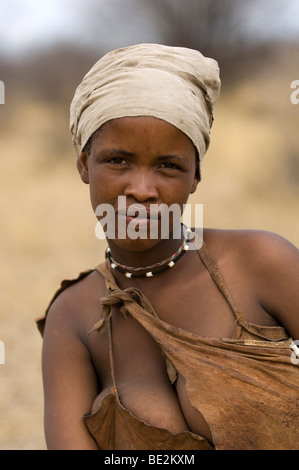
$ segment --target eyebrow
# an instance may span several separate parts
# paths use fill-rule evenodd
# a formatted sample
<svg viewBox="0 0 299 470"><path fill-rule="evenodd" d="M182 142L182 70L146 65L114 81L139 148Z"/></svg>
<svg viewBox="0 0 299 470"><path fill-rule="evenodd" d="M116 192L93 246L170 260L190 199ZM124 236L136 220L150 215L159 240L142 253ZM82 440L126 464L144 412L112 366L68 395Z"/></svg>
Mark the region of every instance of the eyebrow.
<svg viewBox="0 0 299 470"><path fill-rule="evenodd" d="M114 149L109 149L100 151L99 154L104 157L107 158L118 155L118 156L129 157L136 157L135 153L124 150L122 149L116 148ZM180 156L176 154L168 154L166 155L161 155L157 157L158 162L159 161L163 161L167 160L172 159L176 160L182 163L186 161L185 158Z"/></svg>
<svg viewBox="0 0 299 470"><path fill-rule="evenodd" d="M185 162L185 158L182 157L178 155L174 154L169 154L165 155L162 155L156 158L160 161L166 160L173 159L180 161L181 163Z"/></svg>
<svg viewBox="0 0 299 470"><path fill-rule="evenodd" d="M106 157L118 155L121 156L126 156L131 157L135 156L135 154L131 152L126 151L121 149L117 149L117 148L115 149L103 150L99 152L99 154Z"/></svg>

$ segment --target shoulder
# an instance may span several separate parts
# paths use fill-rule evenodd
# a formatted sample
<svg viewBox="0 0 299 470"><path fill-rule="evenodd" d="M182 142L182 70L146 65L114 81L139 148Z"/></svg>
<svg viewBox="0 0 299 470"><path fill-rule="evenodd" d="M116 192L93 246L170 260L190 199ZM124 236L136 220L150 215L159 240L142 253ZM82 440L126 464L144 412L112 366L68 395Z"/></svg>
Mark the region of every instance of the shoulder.
<svg viewBox="0 0 299 470"><path fill-rule="evenodd" d="M233 285L244 286L243 295L249 293L264 310L274 317L295 336L299 335L299 303L298 288L299 270L299 251L293 244L283 237L272 232L249 230L206 230L204 239L208 249L220 267L226 278L226 274Z"/></svg>
<svg viewBox="0 0 299 470"><path fill-rule="evenodd" d="M98 393L98 378L88 343L87 334L93 325L92 311L96 315L94 308L96 302L91 299L97 297L96 288L100 291L103 282L99 273L95 271L88 271L76 279L62 282L62 286L55 295L47 311L47 317L44 332L42 355L42 369L45 403L45 433L48 446L53 449L74 448L93 448L93 443L81 417L90 412L91 405Z"/></svg>
<svg viewBox="0 0 299 470"><path fill-rule="evenodd" d="M105 281L103 277L96 269L82 272L77 278L69 280L63 280L60 287L54 295L47 309L44 317L38 321L42 335L47 328L55 329L79 335L85 334L85 331L93 320L98 321L99 315L99 299L105 294Z"/></svg>
<svg viewBox="0 0 299 470"><path fill-rule="evenodd" d="M290 261L298 262L299 251L290 241L276 233L258 230L228 230L206 229L204 232L204 240L208 248L215 257L220 260L224 257L229 257L234 259L235 261L246 262L247 266L257 267L260 266L263 270L276 265L280 265L288 264L289 266Z"/></svg>

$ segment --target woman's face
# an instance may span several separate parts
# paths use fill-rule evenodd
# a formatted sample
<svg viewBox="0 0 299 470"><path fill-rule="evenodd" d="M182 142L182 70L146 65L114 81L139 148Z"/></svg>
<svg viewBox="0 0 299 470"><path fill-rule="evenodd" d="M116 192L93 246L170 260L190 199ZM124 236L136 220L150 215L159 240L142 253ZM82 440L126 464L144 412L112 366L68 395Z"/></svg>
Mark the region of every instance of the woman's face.
<svg viewBox="0 0 299 470"><path fill-rule="evenodd" d="M100 214L99 207L104 204L108 204L114 209L116 216L116 232L121 220L128 227L135 217L125 215L120 207L119 195L127 207L138 204L146 211L136 212L140 224L136 225L136 231L143 228L147 234L147 239L138 240L120 239L114 242L127 248L134 245L135 249L145 249L151 247L157 240L150 240L149 219L156 216L161 223L161 217L154 209L163 204L169 207L174 204L182 208L187 202L190 193L194 192L198 183L196 168L196 153L195 148L187 136L175 127L162 120L151 117L126 117L107 122L93 138L90 153L82 152L77 164L82 180L90 185L90 194L93 210Z"/></svg>

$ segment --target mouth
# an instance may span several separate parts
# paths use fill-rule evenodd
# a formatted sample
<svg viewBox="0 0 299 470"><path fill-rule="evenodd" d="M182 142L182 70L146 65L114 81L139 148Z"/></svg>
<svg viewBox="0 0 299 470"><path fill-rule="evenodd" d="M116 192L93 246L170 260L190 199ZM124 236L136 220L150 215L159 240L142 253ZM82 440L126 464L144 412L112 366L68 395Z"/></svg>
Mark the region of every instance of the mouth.
<svg viewBox="0 0 299 470"><path fill-rule="evenodd" d="M159 212L146 207L141 204L133 204L125 208L119 209L117 213L119 219L125 218L128 223L134 220L138 224L147 224L151 222L157 222L160 218L160 214Z"/></svg>

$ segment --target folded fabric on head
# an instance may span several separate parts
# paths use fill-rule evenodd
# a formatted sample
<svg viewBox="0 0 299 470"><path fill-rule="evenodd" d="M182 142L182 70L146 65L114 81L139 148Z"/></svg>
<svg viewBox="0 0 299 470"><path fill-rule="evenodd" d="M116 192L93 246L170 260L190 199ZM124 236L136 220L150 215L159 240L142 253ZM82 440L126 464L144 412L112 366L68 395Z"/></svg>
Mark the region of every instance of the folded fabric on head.
<svg viewBox="0 0 299 470"><path fill-rule="evenodd" d="M73 137L73 141L78 154L82 151L92 134L105 123L113 119L125 117L150 116L161 119L175 126L189 137L198 151L199 158L201 161L210 143L210 130L213 120L214 106L220 91L219 69L216 60L204 57L199 51L180 47L173 47L156 44L139 44L110 52L103 57L92 67L76 90L71 106L70 127Z"/></svg>

